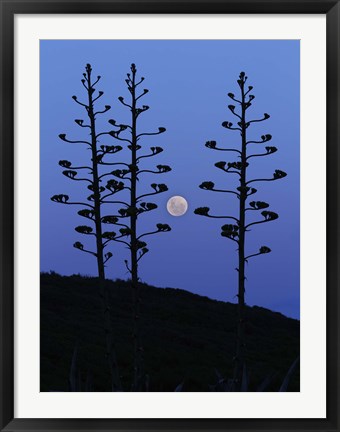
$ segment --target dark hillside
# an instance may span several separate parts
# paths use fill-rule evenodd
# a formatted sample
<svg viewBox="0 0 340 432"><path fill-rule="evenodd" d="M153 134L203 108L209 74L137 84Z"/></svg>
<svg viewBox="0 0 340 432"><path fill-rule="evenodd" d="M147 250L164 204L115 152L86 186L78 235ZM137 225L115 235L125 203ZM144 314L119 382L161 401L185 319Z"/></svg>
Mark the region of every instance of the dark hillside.
<svg viewBox="0 0 340 432"><path fill-rule="evenodd" d="M232 376L235 341L237 305L213 300L178 289L161 289L141 284L143 336L145 355L145 368L150 377L150 391L174 391L177 385L184 381L184 391L209 391L209 385L216 383L215 368L225 377ZM110 386L104 352L104 334L100 304L95 278L77 276L65 277L52 273L41 275L41 391L68 391L68 380L72 356L76 342L78 346L78 361L84 382L88 373L92 376L93 391L109 391ZM270 373L276 373L270 391L277 391L290 366L299 353L299 321L287 318L280 314L258 307L248 307L247 312L247 331L248 366L251 390L255 388ZM128 389L132 360L131 335L132 325L131 293L127 281L108 281L112 302L112 318L116 344L116 351L123 381ZM290 384L289 391L299 391L299 375L297 370Z"/></svg>

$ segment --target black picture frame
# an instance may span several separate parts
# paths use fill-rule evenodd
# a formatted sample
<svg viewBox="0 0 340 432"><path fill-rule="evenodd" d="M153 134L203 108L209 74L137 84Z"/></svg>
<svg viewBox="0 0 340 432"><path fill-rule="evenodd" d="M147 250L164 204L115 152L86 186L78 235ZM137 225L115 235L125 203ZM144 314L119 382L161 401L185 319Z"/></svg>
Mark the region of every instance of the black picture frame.
<svg viewBox="0 0 340 432"><path fill-rule="evenodd" d="M261 430L282 431L286 430L305 431L340 431L339 421L340 413L339 393L340 389L339 292L339 279L338 275L339 261L338 251L339 247L339 181L340 163L338 147L340 141L339 94L340 76L339 72L340 62L340 6L339 1L317 0L193 0L139 0L108 0L104 1L82 0L20 0L0 0L1 56L1 112L1 135L0 158L1 163L0 198L0 221L1 225L0 266L1 287L0 296L1 305L0 316L1 323L0 344L0 425L1 431L73 431L94 430L99 431L138 430L142 431L161 430L174 430L179 431L200 430L257 431ZM14 418L14 234L14 42L14 14L58 14L134 13L143 14L167 13L174 14L182 13L191 14L325 14L327 22L327 287L327 415L325 419L153 419L28 419Z"/></svg>

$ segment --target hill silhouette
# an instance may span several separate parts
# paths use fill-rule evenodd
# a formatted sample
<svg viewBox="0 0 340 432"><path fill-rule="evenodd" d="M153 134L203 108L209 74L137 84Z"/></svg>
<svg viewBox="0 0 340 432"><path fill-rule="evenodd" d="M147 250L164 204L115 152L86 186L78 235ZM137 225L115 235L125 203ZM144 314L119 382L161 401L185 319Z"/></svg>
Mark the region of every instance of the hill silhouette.
<svg viewBox="0 0 340 432"><path fill-rule="evenodd" d="M218 373L227 378L232 377L235 344L237 305L214 300L179 289L169 288L157 288L141 283L142 308L141 313L143 342L145 353L145 368L150 380L150 391L173 391L182 382L184 391L211 391L209 386L216 383ZM104 350L105 338L101 307L96 278L75 275L67 277L53 273L41 273L41 378L40 391L69 391L68 382L72 357L76 344L78 365L83 382L91 375L92 391L110 391L110 382ZM274 376L267 391L277 391L290 366L299 354L300 322L260 307L246 307L246 329L250 390L255 391L258 385L270 374ZM132 319L130 283L122 280L106 281L111 295L111 311L117 356L124 387L129 389L133 351L131 345ZM299 391L299 369L291 379L288 391Z"/></svg>

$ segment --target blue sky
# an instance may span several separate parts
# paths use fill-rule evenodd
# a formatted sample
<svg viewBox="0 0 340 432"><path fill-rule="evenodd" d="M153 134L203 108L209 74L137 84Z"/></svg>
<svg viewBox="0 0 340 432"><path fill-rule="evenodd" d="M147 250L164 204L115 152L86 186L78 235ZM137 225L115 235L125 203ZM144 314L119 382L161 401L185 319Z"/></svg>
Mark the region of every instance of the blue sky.
<svg viewBox="0 0 340 432"><path fill-rule="evenodd" d="M100 104L111 105L111 110L99 119L98 132L113 129L106 121L112 117L121 123L129 123L129 112L116 100L120 96L128 97L125 79L131 63L135 63L149 93L140 101L151 109L141 116L140 131L153 131L163 125L168 132L141 142L144 147L161 146L165 151L154 158L144 159L144 167L150 169L159 164L169 164L173 171L157 176L147 173L139 185L141 193L149 192L151 183L167 183L169 191L150 200L158 204L158 209L140 217L139 234L154 227L157 222L170 224L172 231L148 238L149 253L140 262L140 276L143 281L156 286L180 288L215 299L236 302L237 284L237 261L236 244L220 236L220 226L228 221L207 219L193 214L195 207L209 206L212 214L237 214L237 199L228 194L219 194L199 189L198 184L209 179L222 189L238 187L237 179L214 167L214 163L221 160L234 161L232 154L209 150L204 145L207 140L216 140L221 147L240 146L239 133L226 130L220 124L225 120L235 121L227 106L231 101L226 94L238 91L237 80L240 72L245 71L256 98L248 111L250 118L260 118L265 111L272 116L266 122L256 123L248 130L248 137L255 139L268 132L274 137L269 145L277 147L278 152L270 156L251 160L248 178L271 177L275 169L286 171L289 176L275 182L258 183L254 199L268 202L271 210L280 214L278 221L256 226L248 233L246 248L248 254L256 252L261 245L270 246L272 253L251 259L247 267L246 302L279 311L288 316L299 317L299 249L300 107L300 41L156 41L40 41L41 59L40 76L41 94L41 271L53 270L66 275L76 273L96 275L96 259L73 248L73 242L80 241L90 248L92 239L75 232L74 227L87 222L76 213L82 207L60 205L49 201L52 195L66 192L73 200L84 199L88 192L80 182L73 182L62 175L57 161L66 159L78 164L89 161L89 151L78 145L65 143L58 138L59 133L66 133L70 139L86 139L86 132L74 123L74 119L87 118L84 110L71 99L76 94L80 100L86 96L81 81L86 63L91 63L94 75L103 76L97 88L105 92ZM113 244L110 249L114 255L106 270L108 279L128 278L123 260L128 258L128 251L121 244ZM166 210L166 202L172 195L182 195L188 202L190 210L182 217L172 217ZM126 161L130 153L125 149L116 156L118 161ZM103 140L103 144L114 144L113 140ZM114 212L107 208L107 215Z"/></svg>

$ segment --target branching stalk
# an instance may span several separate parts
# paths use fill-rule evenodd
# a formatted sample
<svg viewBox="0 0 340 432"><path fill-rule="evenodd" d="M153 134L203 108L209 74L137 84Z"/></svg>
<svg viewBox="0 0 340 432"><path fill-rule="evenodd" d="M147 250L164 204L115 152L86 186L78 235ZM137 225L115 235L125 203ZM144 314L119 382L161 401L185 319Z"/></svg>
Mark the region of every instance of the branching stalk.
<svg viewBox="0 0 340 432"><path fill-rule="evenodd" d="M238 244L238 291L237 295L238 303L237 334L233 386L236 390L241 391L242 375L245 369L246 351L245 324L246 320L245 311L245 264L250 258L271 252L267 246L262 246L257 253L245 256L246 234L250 226L273 221L279 217L276 213L266 210L262 211L263 220L246 223L246 215L248 210L256 210L265 209L270 205L262 201L252 201L247 208L247 201L250 196L256 194L257 190L248 186L254 182L272 181L286 177L286 173L279 170L275 171L272 178L268 179L264 178L254 179L247 181L247 169L251 158L266 156L277 151L276 147L266 147L266 153L262 153L247 155L247 145L252 144L262 144L271 140L272 136L268 134L261 136L261 140L247 140L247 130L251 124L265 121L270 117L266 112L262 118L253 120L247 120L247 111L255 97L248 93L253 89L250 85L246 91L245 86L247 78L242 71L237 81L240 91L240 99L236 99L232 92L227 95L239 104L239 112L235 112L236 108L233 104L227 107L238 120L236 128L230 121L223 122L222 126L229 130L236 130L240 132L241 138L240 150L219 148L215 141L207 141L206 147L214 150L236 152L240 155L238 162L218 162L214 165L226 173L235 173L239 175L239 186L235 192L228 189L218 189L213 182L207 181L200 185L201 189L235 194L239 201L239 207L238 218L230 216L225 217L236 221L235 225L227 224L222 226L221 235ZM200 207L195 210L196 214L210 218L223 218L223 216L211 215L209 207Z"/></svg>

